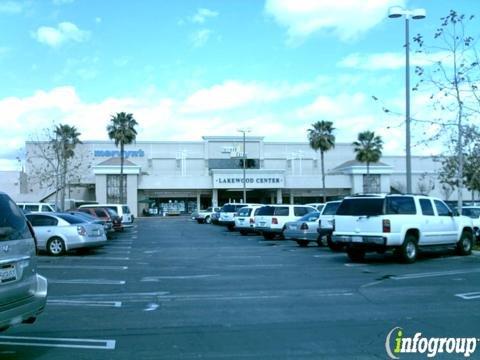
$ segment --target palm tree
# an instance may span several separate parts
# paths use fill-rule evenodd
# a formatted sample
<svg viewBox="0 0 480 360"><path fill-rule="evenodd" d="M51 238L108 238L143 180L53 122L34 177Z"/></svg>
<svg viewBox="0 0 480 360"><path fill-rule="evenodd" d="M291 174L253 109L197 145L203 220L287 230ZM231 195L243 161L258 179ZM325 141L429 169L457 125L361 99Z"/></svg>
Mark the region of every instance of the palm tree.
<svg viewBox="0 0 480 360"><path fill-rule="evenodd" d="M311 148L315 151L320 150L321 158L322 185L323 195L323 202L326 202L325 176L324 161L324 153L330 149L334 148L335 144L335 136L332 134L335 129L332 122L322 120L312 124L312 128L308 130L308 137Z"/></svg>
<svg viewBox="0 0 480 360"><path fill-rule="evenodd" d="M77 130L75 126L71 126L66 124L55 125L53 145L61 170L59 175L60 179L61 196L60 201L60 208L64 210L65 202L65 194L68 170L68 160L74 157L76 145L81 144L79 137L82 134Z"/></svg>
<svg viewBox="0 0 480 360"><path fill-rule="evenodd" d="M110 139L115 141L115 145L118 146L120 145L120 159L121 163L120 172L120 202L124 204L124 179L123 175L124 159L124 146L131 144L135 141L137 133L135 126L138 125L137 121L132 117L134 116L130 113L121 112L111 117L110 122L107 127L108 135Z"/></svg>
<svg viewBox="0 0 480 360"><path fill-rule="evenodd" d="M365 131L358 134L357 141L353 141L354 151L356 154L356 160L367 164L367 192L370 192L370 163L378 162L381 157L382 153L383 145L383 141L380 136L375 136L375 133L372 131Z"/></svg>

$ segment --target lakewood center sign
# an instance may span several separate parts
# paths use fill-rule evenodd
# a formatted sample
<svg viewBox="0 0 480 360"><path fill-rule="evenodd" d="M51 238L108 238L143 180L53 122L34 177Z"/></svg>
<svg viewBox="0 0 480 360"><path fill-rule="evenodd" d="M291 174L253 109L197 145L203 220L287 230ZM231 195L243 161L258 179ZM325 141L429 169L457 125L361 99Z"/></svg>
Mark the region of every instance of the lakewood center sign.
<svg viewBox="0 0 480 360"><path fill-rule="evenodd" d="M245 177L245 184L246 188L256 189L275 188L282 188L285 186L284 173L252 173L248 171ZM244 180L242 172L235 173L213 173L213 187L221 189L243 188Z"/></svg>

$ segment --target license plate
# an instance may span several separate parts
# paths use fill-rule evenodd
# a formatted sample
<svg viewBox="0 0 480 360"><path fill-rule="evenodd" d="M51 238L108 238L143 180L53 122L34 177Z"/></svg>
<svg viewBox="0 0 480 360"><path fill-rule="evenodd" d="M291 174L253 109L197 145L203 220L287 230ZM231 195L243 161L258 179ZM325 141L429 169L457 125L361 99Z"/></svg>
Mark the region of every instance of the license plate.
<svg viewBox="0 0 480 360"><path fill-rule="evenodd" d="M258 224L262 227L265 226L265 222L261 222Z"/></svg>
<svg viewBox="0 0 480 360"><path fill-rule="evenodd" d="M17 276L16 270L15 266L11 265L11 266L5 268L1 268L0 271L0 283L5 283L7 282L16 280Z"/></svg>
<svg viewBox="0 0 480 360"><path fill-rule="evenodd" d="M360 236L353 236L352 238L352 242L356 242L358 243L363 242L363 238Z"/></svg>

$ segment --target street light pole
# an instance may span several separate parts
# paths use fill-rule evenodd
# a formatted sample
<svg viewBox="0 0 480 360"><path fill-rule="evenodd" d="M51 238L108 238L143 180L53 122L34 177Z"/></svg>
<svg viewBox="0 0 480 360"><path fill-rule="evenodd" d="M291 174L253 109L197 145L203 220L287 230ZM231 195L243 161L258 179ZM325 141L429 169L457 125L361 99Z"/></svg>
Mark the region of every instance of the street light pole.
<svg viewBox="0 0 480 360"><path fill-rule="evenodd" d="M398 6L394 6L389 9L388 17L391 18L405 17L405 57L406 61L405 68L405 99L406 145L406 187L407 193L412 193L412 180L411 157L411 136L410 127L411 123L410 108L410 52L409 29L409 19L411 18L415 20L425 18L426 14L426 10L421 8L409 10Z"/></svg>
<svg viewBox="0 0 480 360"><path fill-rule="evenodd" d="M243 133L243 157L242 155L243 161L243 202L245 205L246 201L246 133L251 131L248 129L239 129L238 131L242 133Z"/></svg>
<svg viewBox="0 0 480 360"><path fill-rule="evenodd" d="M408 16L405 16L405 32L406 46L405 44L406 58L405 81L406 87L405 92L406 90L406 105L405 103L406 109L405 111L406 115L406 181L407 193L412 193L412 183L411 160L411 146L410 123L410 64L409 27L409 20Z"/></svg>

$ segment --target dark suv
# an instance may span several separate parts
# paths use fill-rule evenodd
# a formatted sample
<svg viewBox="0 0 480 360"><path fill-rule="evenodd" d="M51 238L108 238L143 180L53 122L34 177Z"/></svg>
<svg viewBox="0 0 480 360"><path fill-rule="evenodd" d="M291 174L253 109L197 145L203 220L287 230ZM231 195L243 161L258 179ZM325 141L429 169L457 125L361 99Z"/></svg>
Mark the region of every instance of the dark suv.
<svg viewBox="0 0 480 360"><path fill-rule="evenodd" d="M38 315L42 312L46 304L47 296L47 280L36 273L37 262L36 255L36 243L33 229L28 223L22 211L7 194L0 192L0 331L4 330L19 323L33 323Z"/></svg>

